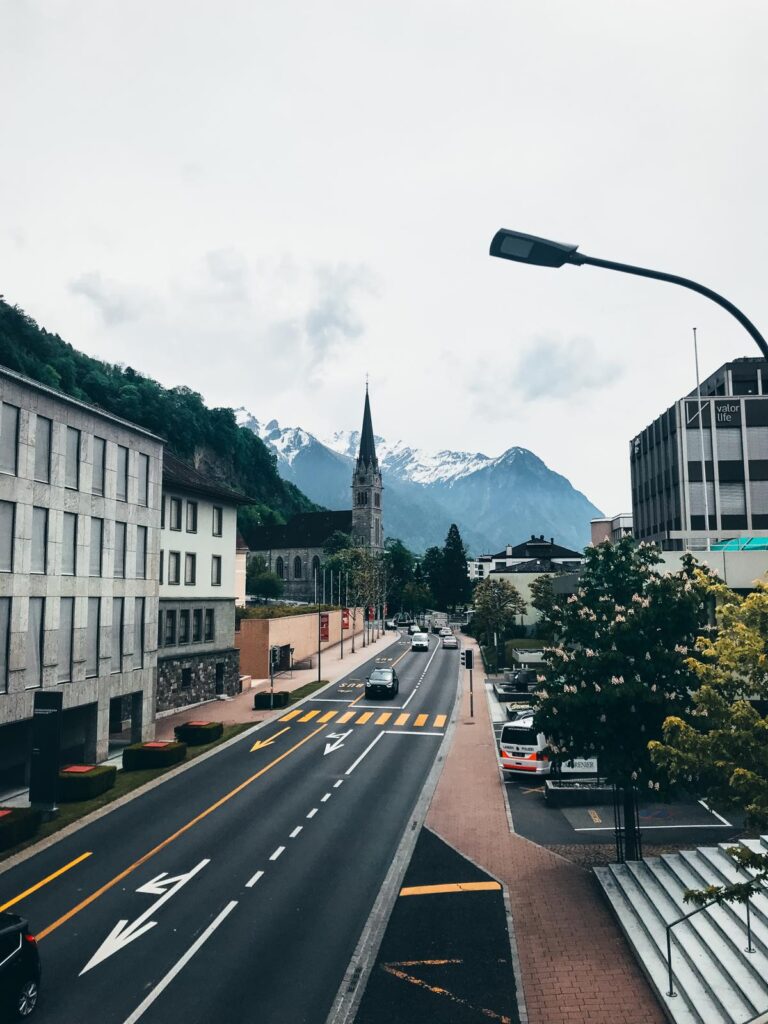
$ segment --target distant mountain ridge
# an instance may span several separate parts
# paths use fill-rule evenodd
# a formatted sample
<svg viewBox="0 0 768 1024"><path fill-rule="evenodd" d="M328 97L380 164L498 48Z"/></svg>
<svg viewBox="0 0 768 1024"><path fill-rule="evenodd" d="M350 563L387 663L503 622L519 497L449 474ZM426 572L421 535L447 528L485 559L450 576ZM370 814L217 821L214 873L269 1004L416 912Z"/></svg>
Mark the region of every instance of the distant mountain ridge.
<svg viewBox="0 0 768 1024"><path fill-rule="evenodd" d="M384 520L387 536L397 536L418 552L433 544L441 544L451 522L457 522L465 542L474 553L493 552L508 543L516 543L533 533L550 535L567 547L582 548L590 539L589 519L603 514L563 476L549 469L541 459L528 449L513 446L495 458L482 453L445 450L433 453L376 436L376 448L385 483ZM243 408L236 410L237 423L254 431L275 454L278 472L316 502L331 508L350 508L351 474L359 443L359 431L338 431L324 441L300 427L281 427L275 419L263 424Z"/></svg>

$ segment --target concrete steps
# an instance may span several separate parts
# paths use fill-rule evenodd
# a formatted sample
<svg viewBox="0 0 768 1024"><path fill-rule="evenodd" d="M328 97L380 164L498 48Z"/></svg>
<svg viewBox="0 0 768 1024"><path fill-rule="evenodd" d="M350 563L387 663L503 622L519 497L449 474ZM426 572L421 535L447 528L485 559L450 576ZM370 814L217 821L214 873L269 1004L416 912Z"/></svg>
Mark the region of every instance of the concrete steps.
<svg viewBox="0 0 768 1024"><path fill-rule="evenodd" d="M673 1024L768 1024L768 895L764 891L752 897L750 913L753 952L747 952L747 912L744 904L713 905L674 927L672 934L673 997L668 994L666 925L695 909L695 905L684 901L685 890L746 880L750 874L739 867L726 850L737 843L725 843L715 846L594 869L596 875L624 933L667 1014ZM741 845L768 854L768 835L758 840L743 840Z"/></svg>

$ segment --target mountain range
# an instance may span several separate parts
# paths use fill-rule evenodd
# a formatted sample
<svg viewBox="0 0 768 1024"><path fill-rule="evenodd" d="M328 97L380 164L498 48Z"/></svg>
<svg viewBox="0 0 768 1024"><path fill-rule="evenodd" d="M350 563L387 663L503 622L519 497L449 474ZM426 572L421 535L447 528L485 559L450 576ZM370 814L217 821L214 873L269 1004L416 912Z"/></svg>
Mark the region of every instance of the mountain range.
<svg viewBox="0 0 768 1024"><path fill-rule="evenodd" d="M565 546L581 549L590 539L589 519L602 514L583 494L575 489L565 477L548 468L542 460L528 449L513 446L497 457L446 449L432 454L398 441L392 443L377 435L376 449L384 481L384 522L387 536L400 538L410 548L418 552L433 544L442 544L450 524L455 521L469 550L474 554L497 551L509 543L518 543L534 533L552 537ZM283 479L296 485L311 501L333 509L351 508L351 475L359 444L359 431L339 431L323 441L301 427L283 427L275 420L263 423L243 408L236 410L237 423L253 431L275 455L278 472Z"/></svg>

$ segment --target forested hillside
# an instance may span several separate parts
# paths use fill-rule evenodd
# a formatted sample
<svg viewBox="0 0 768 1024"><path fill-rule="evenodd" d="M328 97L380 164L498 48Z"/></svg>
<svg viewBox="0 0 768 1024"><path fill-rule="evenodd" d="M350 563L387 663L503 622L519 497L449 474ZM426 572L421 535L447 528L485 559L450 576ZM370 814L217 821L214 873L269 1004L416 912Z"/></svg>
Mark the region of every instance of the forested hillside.
<svg viewBox="0 0 768 1024"><path fill-rule="evenodd" d="M44 330L22 310L0 299L0 364L140 425L164 438L173 452L234 489L253 497L257 503L241 510L239 521L247 541L249 526L265 522L283 522L295 512L317 508L295 486L281 479L275 467L275 457L252 431L238 426L232 408L207 408L200 395L186 387L165 388L131 367L104 363L81 353L59 337Z"/></svg>

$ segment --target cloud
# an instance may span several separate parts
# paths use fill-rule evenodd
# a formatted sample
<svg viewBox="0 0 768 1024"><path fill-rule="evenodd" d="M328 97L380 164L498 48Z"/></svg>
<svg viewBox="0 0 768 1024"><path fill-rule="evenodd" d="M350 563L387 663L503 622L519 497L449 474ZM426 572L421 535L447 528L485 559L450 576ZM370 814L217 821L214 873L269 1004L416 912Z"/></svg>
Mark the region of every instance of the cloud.
<svg viewBox="0 0 768 1024"><path fill-rule="evenodd" d="M623 373L622 365L607 359L599 353L590 338L574 338L567 342L541 337L522 352L513 371L513 375L516 391L521 397L533 400L545 398L570 398L581 392L598 390L618 379Z"/></svg>
<svg viewBox="0 0 768 1024"><path fill-rule="evenodd" d="M374 288L371 274L364 265L339 264L332 266L326 265L316 268L315 275L317 293L304 316L304 327L312 361L316 362L326 355L328 350L343 342L358 339L363 335L365 328L363 320L353 304L358 292L372 292Z"/></svg>
<svg viewBox="0 0 768 1024"><path fill-rule="evenodd" d="M245 301L248 297L248 264L246 258L239 250L232 248L225 248L210 251L205 254L205 260L209 275L219 295L238 301Z"/></svg>
<svg viewBox="0 0 768 1024"><path fill-rule="evenodd" d="M86 272L68 284L69 289L73 294L85 297L95 306L107 325L114 326L136 320L156 306L156 300L149 293L102 278L98 271Z"/></svg>

